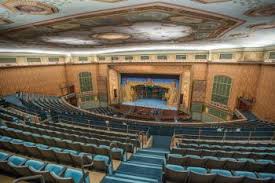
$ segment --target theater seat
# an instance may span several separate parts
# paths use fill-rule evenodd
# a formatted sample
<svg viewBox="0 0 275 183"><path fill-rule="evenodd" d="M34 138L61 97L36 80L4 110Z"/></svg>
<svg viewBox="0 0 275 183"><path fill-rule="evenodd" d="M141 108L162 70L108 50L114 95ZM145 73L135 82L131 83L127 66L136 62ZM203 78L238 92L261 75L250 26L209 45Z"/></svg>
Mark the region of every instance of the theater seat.
<svg viewBox="0 0 275 183"><path fill-rule="evenodd" d="M35 160L28 160L24 165L18 166L13 166L14 169L17 174L21 176L29 176L33 175L33 173L31 169L39 171L39 170L43 169L46 164L43 162Z"/></svg>
<svg viewBox="0 0 275 183"><path fill-rule="evenodd" d="M77 169L69 168L65 171L64 176L65 177L71 177L74 181L74 183L90 183L89 176L88 177L87 172L82 172L84 171Z"/></svg>
<svg viewBox="0 0 275 183"><path fill-rule="evenodd" d="M15 170L15 168L23 165L27 160L26 158L21 157L13 155L14 156L9 157L7 164L2 164L5 166L0 168L4 168L3 170L9 173L16 174L18 173Z"/></svg>
<svg viewBox="0 0 275 183"><path fill-rule="evenodd" d="M56 182L55 176L52 174L56 174L54 175L59 176L65 171L65 168L63 166L54 164L47 164L45 168L43 169L45 170L38 170L31 168L29 169L31 170L33 175L42 175L44 178L46 182Z"/></svg>
<svg viewBox="0 0 275 183"><path fill-rule="evenodd" d="M112 159L121 160L123 160L123 156L124 152L123 149L115 147L114 146L111 150L111 155Z"/></svg>
<svg viewBox="0 0 275 183"><path fill-rule="evenodd" d="M168 154L168 158L167 163L170 164L179 165L183 165L183 156L180 154Z"/></svg>
<svg viewBox="0 0 275 183"><path fill-rule="evenodd" d="M108 169L108 168L111 162L110 163L110 158L108 156L102 155L95 155L93 159L94 164L94 168L97 170L106 171L107 173Z"/></svg>
<svg viewBox="0 0 275 183"><path fill-rule="evenodd" d="M190 171L188 180L189 182L208 183L213 182L216 176L216 174L207 174L207 170L205 168L197 167L187 167L187 170Z"/></svg>
<svg viewBox="0 0 275 183"><path fill-rule="evenodd" d="M53 175L56 181L56 182L61 183L90 183L89 177L86 172L83 175L83 171L78 169L69 168L68 167L64 173L63 173L64 175L62 176L54 174Z"/></svg>
<svg viewBox="0 0 275 183"><path fill-rule="evenodd" d="M165 168L165 178L166 182L171 182L182 183L187 181L188 177L188 172L184 167L179 165L167 164Z"/></svg>
<svg viewBox="0 0 275 183"><path fill-rule="evenodd" d="M6 153L2 152L0 152L0 161L6 160L10 155Z"/></svg>

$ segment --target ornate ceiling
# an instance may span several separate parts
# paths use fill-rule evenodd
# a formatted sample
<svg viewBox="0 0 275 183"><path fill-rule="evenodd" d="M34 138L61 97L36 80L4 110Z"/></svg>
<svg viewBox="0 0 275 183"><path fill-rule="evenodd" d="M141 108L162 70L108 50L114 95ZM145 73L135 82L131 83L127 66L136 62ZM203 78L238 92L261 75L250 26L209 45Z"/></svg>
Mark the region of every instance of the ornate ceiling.
<svg viewBox="0 0 275 183"><path fill-rule="evenodd" d="M192 50L196 49L203 50L222 48L255 47L259 47L275 45L275 4L274 0L171 0L160 0L156 1L152 0L117 0L0 0L0 50L11 49L26 49L57 50L71 52L115 51L125 51L155 49L181 49Z"/></svg>

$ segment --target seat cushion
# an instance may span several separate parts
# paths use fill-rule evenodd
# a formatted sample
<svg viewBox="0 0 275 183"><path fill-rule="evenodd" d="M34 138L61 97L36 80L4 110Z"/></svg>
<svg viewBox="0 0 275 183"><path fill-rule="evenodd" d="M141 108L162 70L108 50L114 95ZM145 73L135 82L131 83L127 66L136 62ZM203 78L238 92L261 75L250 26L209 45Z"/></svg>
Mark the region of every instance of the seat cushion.
<svg viewBox="0 0 275 183"><path fill-rule="evenodd" d="M9 157L9 154L2 152L0 152L0 160L4 160L8 158L6 157Z"/></svg>
<svg viewBox="0 0 275 183"><path fill-rule="evenodd" d="M56 152L62 152L64 150L61 148L56 147L52 147L48 149L55 151Z"/></svg>
<svg viewBox="0 0 275 183"><path fill-rule="evenodd" d="M198 167L187 167L187 170L190 171L197 173L204 174L208 173L206 172L208 171L204 168Z"/></svg>
<svg viewBox="0 0 275 183"><path fill-rule="evenodd" d="M210 172L211 173L224 176L232 176L232 173L230 171L221 169L211 169Z"/></svg>
<svg viewBox="0 0 275 183"><path fill-rule="evenodd" d="M99 145L99 148L109 149L108 150L110 149L110 146L104 145Z"/></svg>
<svg viewBox="0 0 275 183"><path fill-rule="evenodd" d="M24 146L30 147L34 147L36 145L34 143L30 142L24 142Z"/></svg>
<svg viewBox="0 0 275 183"><path fill-rule="evenodd" d="M23 144L25 142L23 140L17 139L13 139L11 142L11 143L16 144Z"/></svg>
<svg viewBox="0 0 275 183"><path fill-rule="evenodd" d="M47 164L45 168L45 170L46 170L53 173L57 175L60 175L62 172L64 168L64 166L55 164Z"/></svg>
<svg viewBox="0 0 275 183"><path fill-rule="evenodd" d="M258 177L254 174L256 173L245 171L235 171L234 174L236 176L240 176L249 177L252 178L250 177L255 178L256 178Z"/></svg>
<svg viewBox="0 0 275 183"><path fill-rule="evenodd" d="M66 152L74 155L78 155L80 153L77 151L68 149L64 149L63 153L64 152Z"/></svg>
<svg viewBox="0 0 275 183"><path fill-rule="evenodd" d="M271 160L261 159L256 160L257 163L264 164L273 163L273 161Z"/></svg>
<svg viewBox="0 0 275 183"><path fill-rule="evenodd" d="M12 140L12 138L6 136L2 136L2 139L1 137L0 141L4 142L8 142Z"/></svg>
<svg viewBox="0 0 275 183"><path fill-rule="evenodd" d="M166 168L177 172L181 172L185 170L185 168L184 167L179 165L168 164L167 163Z"/></svg>
<svg viewBox="0 0 275 183"><path fill-rule="evenodd" d="M25 164L26 166L31 167L36 170L41 170L45 165L45 163L40 161L34 160L28 160Z"/></svg>
<svg viewBox="0 0 275 183"><path fill-rule="evenodd" d="M35 145L40 149L48 149L50 147L46 146L48 145L40 144Z"/></svg>
<svg viewBox="0 0 275 183"><path fill-rule="evenodd" d="M81 170L70 168L68 168L65 173L64 176L65 177L71 177L74 181L75 183L79 183L81 179L83 176L83 172ZM85 180L85 183L89 183L89 177L87 176Z"/></svg>
<svg viewBox="0 0 275 183"><path fill-rule="evenodd" d="M109 161L109 157L108 156L100 155L95 155L93 160L96 161L104 161L107 165Z"/></svg>
<svg viewBox="0 0 275 183"><path fill-rule="evenodd" d="M275 179L275 174L271 173L258 173L258 177L261 178L265 179L266 178L270 178Z"/></svg>
<svg viewBox="0 0 275 183"><path fill-rule="evenodd" d="M8 162L12 162L11 163L18 166L25 162L27 159L22 157L16 156L11 156L8 160Z"/></svg>
<svg viewBox="0 0 275 183"><path fill-rule="evenodd" d="M123 149L115 147L110 150L113 152L120 152L122 154L123 153Z"/></svg>
<svg viewBox="0 0 275 183"><path fill-rule="evenodd" d="M180 158L184 157L180 154L168 154L168 158L171 157L176 158Z"/></svg>

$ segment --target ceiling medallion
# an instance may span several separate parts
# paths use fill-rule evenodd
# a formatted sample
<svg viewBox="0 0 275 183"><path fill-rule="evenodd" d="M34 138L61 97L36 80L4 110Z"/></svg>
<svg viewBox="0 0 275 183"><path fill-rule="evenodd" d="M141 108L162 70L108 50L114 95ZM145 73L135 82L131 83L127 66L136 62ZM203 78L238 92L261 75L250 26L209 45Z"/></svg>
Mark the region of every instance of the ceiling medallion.
<svg viewBox="0 0 275 183"><path fill-rule="evenodd" d="M257 7L249 10L244 13L244 15L250 16L253 17L270 16L271 16L275 15L275 4L267 4L269 5L259 6Z"/></svg>
<svg viewBox="0 0 275 183"><path fill-rule="evenodd" d="M0 18L0 25L5 25L13 23L11 20L1 17Z"/></svg>
<svg viewBox="0 0 275 183"><path fill-rule="evenodd" d="M259 30L264 29L268 29L275 28L275 22L271 22L273 23L262 23L249 25L248 28L253 29Z"/></svg>
<svg viewBox="0 0 275 183"><path fill-rule="evenodd" d="M30 14L35 15L46 15L53 14L58 12L58 9L55 7L51 5L45 3L33 1L34 0L9 0L5 2L2 5L8 9L14 12L18 12Z"/></svg>
<svg viewBox="0 0 275 183"><path fill-rule="evenodd" d="M111 32L106 32L108 33L103 33L93 34L91 37L98 39L105 40L126 40L130 38L131 37L130 35L125 33Z"/></svg>
<svg viewBox="0 0 275 183"><path fill-rule="evenodd" d="M126 1L124 0L93 0L96 1L108 3L114 3L122 1Z"/></svg>
<svg viewBox="0 0 275 183"><path fill-rule="evenodd" d="M231 1L233 0L192 0L194 1L205 4L212 3L218 3Z"/></svg>
<svg viewBox="0 0 275 183"><path fill-rule="evenodd" d="M250 36L248 34L243 32L244 33L238 33L230 34L229 37L234 38L245 38Z"/></svg>

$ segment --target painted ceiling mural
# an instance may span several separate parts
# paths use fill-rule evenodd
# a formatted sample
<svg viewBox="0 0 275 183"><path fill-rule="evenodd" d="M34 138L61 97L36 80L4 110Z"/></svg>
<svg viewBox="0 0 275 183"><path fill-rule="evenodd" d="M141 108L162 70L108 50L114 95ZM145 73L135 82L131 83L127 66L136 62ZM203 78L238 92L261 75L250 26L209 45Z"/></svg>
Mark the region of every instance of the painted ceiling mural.
<svg viewBox="0 0 275 183"><path fill-rule="evenodd" d="M264 46L275 45L275 2L272 0L186 0L182 1L172 0L160 0L156 1L152 0L42 0L0 0L0 48L36 48L59 49L63 50L68 49L72 50L121 47L126 46L157 45L175 45L190 46L217 45L225 44L234 47L243 47L244 44L251 44L248 46Z"/></svg>

